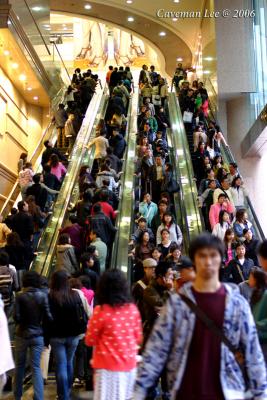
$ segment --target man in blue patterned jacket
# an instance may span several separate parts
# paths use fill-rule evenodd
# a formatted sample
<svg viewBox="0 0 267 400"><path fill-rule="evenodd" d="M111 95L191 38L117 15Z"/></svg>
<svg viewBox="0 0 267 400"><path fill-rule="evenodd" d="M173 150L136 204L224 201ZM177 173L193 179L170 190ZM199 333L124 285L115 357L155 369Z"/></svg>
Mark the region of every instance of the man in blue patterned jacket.
<svg viewBox="0 0 267 400"><path fill-rule="evenodd" d="M194 283L187 284L181 289L181 293L195 303L217 326L236 349L241 347L245 361L247 376L246 385L243 373L232 352L211 329L206 326L187 305L180 295L175 294L170 297L158 318L143 354L143 361L139 369L135 391L134 400L144 400L148 390L160 376L162 370L166 366L169 389L172 400L240 400L250 398L257 400L267 399L267 385L265 365L254 322L249 305L239 292L237 287L232 284L222 284L219 280L219 271L224 251L222 242L217 238L209 234L203 234L196 238L190 245L189 254L194 264L196 271L196 279Z"/></svg>

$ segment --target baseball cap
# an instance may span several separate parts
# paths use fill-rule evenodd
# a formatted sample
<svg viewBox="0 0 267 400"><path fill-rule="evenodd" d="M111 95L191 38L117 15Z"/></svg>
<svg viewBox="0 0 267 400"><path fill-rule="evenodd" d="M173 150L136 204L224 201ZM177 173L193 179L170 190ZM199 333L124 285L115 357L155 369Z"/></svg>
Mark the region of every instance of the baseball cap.
<svg viewBox="0 0 267 400"><path fill-rule="evenodd" d="M181 271L183 269L192 268L193 266L193 264L190 258L186 256L181 256L180 260L177 266L178 271Z"/></svg>

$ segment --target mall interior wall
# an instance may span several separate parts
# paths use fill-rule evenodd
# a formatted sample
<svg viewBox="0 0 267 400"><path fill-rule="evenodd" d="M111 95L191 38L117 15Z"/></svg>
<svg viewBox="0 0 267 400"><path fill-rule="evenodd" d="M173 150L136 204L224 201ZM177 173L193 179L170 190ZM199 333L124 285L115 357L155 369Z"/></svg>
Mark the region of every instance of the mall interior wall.
<svg viewBox="0 0 267 400"><path fill-rule="evenodd" d="M9 193L17 178L17 162L22 152L27 152L29 160L42 136L43 131L47 125L47 118L48 110L36 105L28 104L23 97L14 86L3 70L0 67L0 152L1 156L0 165L0 207L1 207Z"/></svg>

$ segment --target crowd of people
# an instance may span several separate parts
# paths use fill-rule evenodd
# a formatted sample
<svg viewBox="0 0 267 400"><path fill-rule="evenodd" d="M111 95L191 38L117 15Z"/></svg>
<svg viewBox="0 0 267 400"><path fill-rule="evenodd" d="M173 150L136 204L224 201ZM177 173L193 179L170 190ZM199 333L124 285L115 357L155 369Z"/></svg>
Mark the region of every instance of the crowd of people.
<svg viewBox="0 0 267 400"><path fill-rule="evenodd" d="M208 98L202 83L193 82L193 95L185 72L179 63L173 82L180 102L189 141L192 147L192 158L199 195L199 205L202 210L207 232L191 241L186 257L182 230L178 226L175 204L176 195L180 189L173 167L168 140L171 128L168 116L167 81L151 67L143 66L139 76L140 108L137 124L135 176L139 184L134 193L136 203L134 227L129 243L129 256L132 260L133 269L131 286L118 266L110 265L110 257L116 229L115 224L119 202L120 179L126 142L127 109L132 90L133 78L129 68L110 66L106 76L110 97L105 119L100 121L96 130L96 135L87 146L95 148L93 167L81 166L78 183L80 198L70 210L67 223L61 228L56 251L55 269L49 281L34 271L28 271L32 255L33 216L29 212L31 200L45 214L51 210L51 203L56 194L47 192L48 180L42 178L47 172L60 185L52 189L58 191L61 183L53 168L60 174L64 167L54 167L53 159L63 154L48 141L42 159L44 173L37 179L36 174L28 173L37 181L22 190L23 199L3 223L0 219L0 278L0 339L6 342L5 356L0 358L0 395L6 379L6 372L14 368L7 330L7 319L13 318L15 325L15 368L13 390L15 400L22 399L27 353L29 349L34 398L40 400L44 399L44 384L48 377L49 359L55 371L58 400L70 400L73 385L94 391L94 400L167 399L231 400L267 397L266 363L267 359L267 311L266 304L267 242L259 242L255 235L255 227L248 221L245 206L246 193L236 164L224 165L221 154L221 143L226 142L218 125L211 121L206 124L207 111L205 103ZM72 90L76 94L97 79L77 69L73 77ZM28 192L35 184L47 193L48 199L36 202L35 190ZM22 171L28 170L26 157L20 164ZM26 256L27 263L21 266Z"/></svg>

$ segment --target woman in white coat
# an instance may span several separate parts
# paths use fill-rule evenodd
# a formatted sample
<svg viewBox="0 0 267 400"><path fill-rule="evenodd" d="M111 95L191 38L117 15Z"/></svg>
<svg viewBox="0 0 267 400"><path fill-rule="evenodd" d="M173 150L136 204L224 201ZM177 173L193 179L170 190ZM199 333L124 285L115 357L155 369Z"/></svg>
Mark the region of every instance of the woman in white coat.
<svg viewBox="0 0 267 400"><path fill-rule="evenodd" d="M214 227L212 231L212 235L216 236L222 240L223 241L224 241L226 230L227 232L227 229L231 228L230 215L227 211L223 210L221 210L219 214L219 221Z"/></svg>
<svg viewBox="0 0 267 400"><path fill-rule="evenodd" d="M230 189L233 201L236 209L243 209L245 206L245 197L247 196L247 192L243 184L242 178L239 176L238 176L234 178Z"/></svg>
<svg viewBox="0 0 267 400"><path fill-rule="evenodd" d="M168 212L167 212L163 214L161 226L160 224L159 228L158 226L156 238L157 244L158 245L160 244L162 239L161 236L161 231L164 229L168 229L170 234L170 239L172 242L176 242L179 246L182 244L183 238L182 233L180 227L176 223L172 214Z"/></svg>

